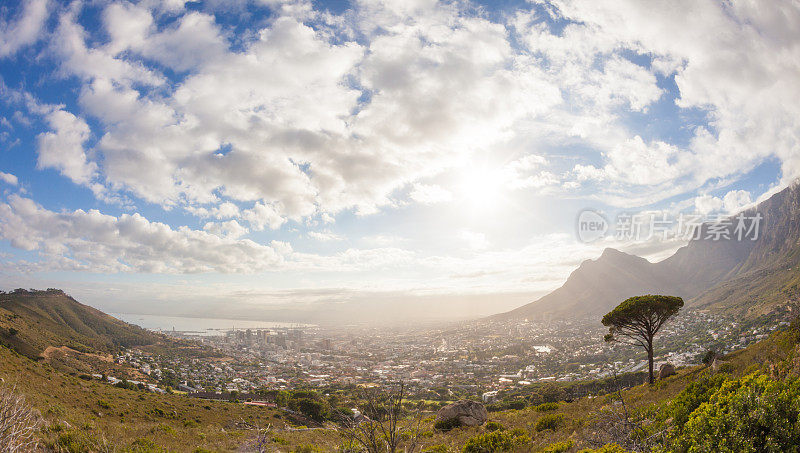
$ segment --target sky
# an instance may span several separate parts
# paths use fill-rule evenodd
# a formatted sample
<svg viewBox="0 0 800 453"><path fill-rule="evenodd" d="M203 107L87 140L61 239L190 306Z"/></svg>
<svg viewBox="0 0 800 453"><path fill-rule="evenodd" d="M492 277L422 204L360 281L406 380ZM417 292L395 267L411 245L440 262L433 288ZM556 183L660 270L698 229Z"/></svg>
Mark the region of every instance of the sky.
<svg viewBox="0 0 800 453"><path fill-rule="evenodd" d="M454 319L506 311L557 288L583 259L596 259L605 247L615 247L657 261L685 243L686 237L622 238L610 233L590 243L576 233L576 218L588 208L609 221L626 212L726 216L767 197L800 177L800 7L792 1L501 1L363 0L345 1L269 0L11 1L0 5L0 288L62 288L81 301L111 312L293 319L339 315Z"/></svg>

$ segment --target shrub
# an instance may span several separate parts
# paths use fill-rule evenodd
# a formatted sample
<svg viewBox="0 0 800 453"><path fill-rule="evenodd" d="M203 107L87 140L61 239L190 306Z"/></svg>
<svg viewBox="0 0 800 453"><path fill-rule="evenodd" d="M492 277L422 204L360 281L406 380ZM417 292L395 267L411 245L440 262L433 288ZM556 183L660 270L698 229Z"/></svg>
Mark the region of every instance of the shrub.
<svg viewBox="0 0 800 453"><path fill-rule="evenodd" d="M725 376L715 375L716 376L702 378L691 383L672 400L670 413L679 432L688 420L691 413L695 411L701 404L708 401L713 393L715 393L726 380Z"/></svg>
<svg viewBox="0 0 800 453"><path fill-rule="evenodd" d="M535 410L538 412L545 412L554 411L558 409L559 408L559 404L554 402L551 402L547 403L543 403L536 406L535 405Z"/></svg>
<svg viewBox="0 0 800 453"><path fill-rule="evenodd" d="M603 446L596 449L584 449L579 451L579 453L628 453L624 449L615 443L611 444L607 444Z"/></svg>
<svg viewBox="0 0 800 453"><path fill-rule="evenodd" d="M451 451L450 450L447 446L442 444L437 444L439 445L435 445L423 448L422 453L448 453Z"/></svg>
<svg viewBox="0 0 800 453"><path fill-rule="evenodd" d="M27 451L33 451L37 449L38 443L36 434L42 423L41 415L27 402L23 396L15 394L11 388L0 387L0 451L6 452Z"/></svg>
<svg viewBox="0 0 800 453"><path fill-rule="evenodd" d="M511 450L518 446L530 443L531 439L523 430L513 430L511 431L495 431L478 435L473 437L468 440L463 449L463 453L491 453Z"/></svg>
<svg viewBox="0 0 800 453"><path fill-rule="evenodd" d="M157 445L151 440L147 438L141 438L134 441L126 451L132 453L162 453L166 451Z"/></svg>
<svg viewBox="0 0 800 453"><path fill-rule="evenodd" d="M506 428L501 424L499 423L494 421L490 421L485 424L485 428L486 430L491 432L492 431L503 430Z"/></svg>
<svg viewBox="0 0 800 453"><path fill-rule="evenodd" d="M751 374L740 379L724 382L705 404L701 404L689 417L680 436L675 439L676 449L683 451L733 451L750 452L773 451L795 451L800 443L800 408L797 403L800 398L800 382L795 380L787 382L774 380L765 375Z"/></svg>
<svg viewBox="0 0 800 453"><path fill-rule="evenodd" d="M302 445L295 447L292 451L292 453L321 453L326 451L320 447L319 447L312 445Z"/></svg>
<svg viewBox="0 0 800 453"><path fill-rule="evenodd" d="M298 399L294 399L290 401L290 407L291 409L301 413L310 419L319 423L323 422L328 416L328 410L324 403L320 402L320 401L308 398L300 398Z"/></svg>
<svg viewBox="0 0 800 453"><path fill-rule="evenodd" d="M109 402L105 400L100 399L97 403L100 408L105 409L110 409L111 406Z"/></svg>
<svg viewBox="0 0 800 453"><path fill-rule="evenodd" d="M441 431L446 432L461 426L461 424L458 418L451 418L449 419L437 420L434 425L434 429Z"/></svg>
<svg viewBox="0 0 800 453"><path fill-rule="evenodd" d="M574 444L572 440L568 440L566 441L553 443L547 446L543 451L543 453L561 453L566 452L573 447Z"/></svg>
<svg viewBox="0 0 800 453"><path fill-rule="evenodd" d="M276 443L282 445L287 445L289 442L285 439L279 436L273 436L270 440L274 443Z"/></svg>
<svg viewBox="0 0 800 453"><path fill-rule="evenodd" d="M703 356L702 359L702 363L705 365L711 365L716 357L717 357L717 352L714 350L707 350Z"/></svg>
<svg viewBox="0 0 800 453"><path fill-rule="evenodd" d="M564 414L548 414L543 416L536 422L535 429L538 432L546 430L551 430L555 431L560 427L563 422Z"/></svg>

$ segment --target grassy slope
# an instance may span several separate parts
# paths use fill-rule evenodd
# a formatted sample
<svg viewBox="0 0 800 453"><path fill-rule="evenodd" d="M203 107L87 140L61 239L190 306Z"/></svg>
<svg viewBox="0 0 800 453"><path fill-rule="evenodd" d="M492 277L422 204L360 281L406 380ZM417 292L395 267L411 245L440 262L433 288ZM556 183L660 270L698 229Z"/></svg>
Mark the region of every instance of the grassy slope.
<svg viewBox="0 0 800 453"><path fill-rule="evenodd" d="M571 440L576 444L572 451L588 447L583 432L591 423L593 417L602 408L608 404L608 400L603 397L583 398L570 403L561 403L555 412L539 413L532 407L525 409L490 413L490 420L499 422L507 428L521 428L527 431L532 439L532 444L517 448L518 452L541 451L554 442ZM770 337L747 348L729 355L726 359L726 373L733 377L740 377L758 369L768 373L773 370L774 364L782 362L794 354L795 342L788 340L786 332L777 332ZM668 406L668 402L698 377L714 372L708 367L697 366L679 370L678 374L658 382L654 386L644 385L631 388L622 392L629 409L633 412L661 410ZM453 451L459 451L470 437L487 431L483 427L457 429L447 433L436 433L430 440L430 444L445 444ZM555 431L536 432L535 428L536 422L548 413L564 414L564 424Z"/></svg>
<svg viewBox="0 0 800 453"><path fill-rule="evenodd" d="M42 413L49 427L43 435L47 443L54 444L69 437L77 439L85 448L100 443L104 438L119 451L123 451L140 439L148 439L169 451L194 451L198 446L212 451L232 451L245 444L254 436L254 432L243 427L242 420L252 425L285 428L287 417L275 409L233 403L208 401L177 395L160 395L139 391L121 389L96 381L87 381L60 372L45 363L32 361L4 347L0 347L0 375L8 386L15 386L15 391L23 395ZM335 438L330 434L317 431L284 432L279 429L275 434L287 440L289 446L312 443L330 444Z"/></svg>
<svg viewBox="0 0 800 453"><path fill-rule="evenodd" d="M51 444L66 436L82 439L84 446L105 438L123 452L139 439L148 439L171 452L194 451L198 446L211 451L236 451L253 439L254 433L236 424L241 421L260 426L271 425L278 440L271 444L272 451L291 451L301 445L316 445L323 451L334 451L342 441L334 429L297 431L287 430L287 414L275 409L233 403L209 402L177 395L160 395L120 389L95 381L87 381L59 372L46 363L30 360L4 347L0 347L0 375L7 383L16 385L17 391L24 394L42 413L50 425L44 437ZM555 413L563 414L564 422L557 430L536 432L536 422L548 413L541 413L532 408L491 413L490 420L499 422L507 428L521 428L529 433L533 441L517 451L539 451L554 442L570 439L577 445L586 445L581 431L591 422L592 416L609 403L604 397L580 399L570 403L561 403ZM700 375L711 372L708 368L694 367L678 371L677 375L650 386L638 386L624 392L626 402L633 411L661 407ZM785 340L786 333L777 334L729 357L728 372L737 377L758 368L770 371L771 364L784 360L793 350L794 344ZM432 416L426 420L425 446L446 445L453 451L459 451L470 437L487 431L484 427L456 429L447 433L434 432Z"/></svg>
<svg viewBox="0 0 800 453"><path fill-rule="evenodd" d="M316 445L323 451L334 451L342 441L335 429L297 431L287 430L287 414L279 410L232 403L208 402L177 395L158 395L116 388L96 381L86 381L57 370L46 361L31 360L5 347L0 347L0 377L12 384L42 412L49 425L44 437L52 444L73 436L84 447L106 439L122 452L139 439L148 439L170 451L194 451L198 446L213 451L229 451L239 449L253 438L255 433L236 424L241 421L260 426L272 425L278 439L270 445L274 451L291 451L301 445ZM35 359L49 346L67 345L87 350L116 348L123 341L146 342L152 338L134 328L64 296L55 294L28 298L0 298L0 332L3 342L28 357ZM570 439L577 445L586 445L582 433L593 417L608 401L601 396L561 404L556 412L564 416L564 423L555 431L535 431L537 420L546 415L531 408L491 413L490 420L499 422L507 428L521 428L529 433L533 441L518 451L537 451L554 442ZM711 370L697 367L679 371L678 375L651 386L640 386L624 391L626 402L633 411L661 407L696 378ZM793 343L786 341L786 333L780 333L730 356L728 367L733 375L740 375L757 368L770 371L770 366L793 353ZM445 445L452 451L459 451L470 437L486 432L484 427L456 429L446 434L433 430L433 414L429 412L424 430L426 446ZM67 352L67 358L85 366L81 372L97 371L107 364L100 357ZM786 268L784 288L794 288L793 272ZM8 335L10 328L17 329L17 334ZM175 347L158 343L152 347ZM58 368L77 370L76 366Z"/></svg>
<svg viewBox="0 0 800 453"><path fill-rule="evenodd" d="M0 295L0 343L5 345L30 358L37 358L49 346L68 346L79 351L92 351L97 350L109 352L122 346L145 345L159 341L161 337L138 327L125 323L95 309L79 303L61 291L53 290Z"/></svg>

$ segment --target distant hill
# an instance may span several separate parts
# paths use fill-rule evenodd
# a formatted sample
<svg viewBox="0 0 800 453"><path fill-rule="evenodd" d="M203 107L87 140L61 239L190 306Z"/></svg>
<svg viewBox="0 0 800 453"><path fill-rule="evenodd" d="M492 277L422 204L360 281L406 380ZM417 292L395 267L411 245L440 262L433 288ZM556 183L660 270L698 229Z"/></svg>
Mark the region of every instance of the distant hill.
<svg viewBox="0 0 800 453"><path fill-rule="evenodd" d="M662 293L681 296L692 306L736 313L747 316L765 313L780 305L800 302L800 186L796 183L743 213L748 217L762 215L758 240L706 240L708 225L704 225L699 239L691 241L667 259L656 263L612 249L606 249L598 259L585 261L569 277L563 286L535 301L506 313L495 315L496 319L564 317L602 315L628 297L650 293Z"/></svg>
<svg viewBox="0 0 800 453"><path fill-rule="evenodd" d="M60 290L50 289L44 291L19 289L12 292L0 294L0 343L30 358L38 358L48 346L58 347L65 346L81 351L99 351L110 352L121 347L152 344L157 342L161 337L144 329L121 321L98 310L80 303Z"/></svg>

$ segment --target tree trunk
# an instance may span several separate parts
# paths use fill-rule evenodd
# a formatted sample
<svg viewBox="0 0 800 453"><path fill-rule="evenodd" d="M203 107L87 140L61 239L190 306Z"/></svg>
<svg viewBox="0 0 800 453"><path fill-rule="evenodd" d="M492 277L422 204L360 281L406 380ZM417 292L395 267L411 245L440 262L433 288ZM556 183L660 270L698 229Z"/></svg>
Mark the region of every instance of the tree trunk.
<svg viewBox="0 0 800 453"><path fill-rule="evenodd" d="M652 338L648 342L647 354L648 354L649 377L649 384L653 384L655 380L654 375L653 351Z"/></svg>

